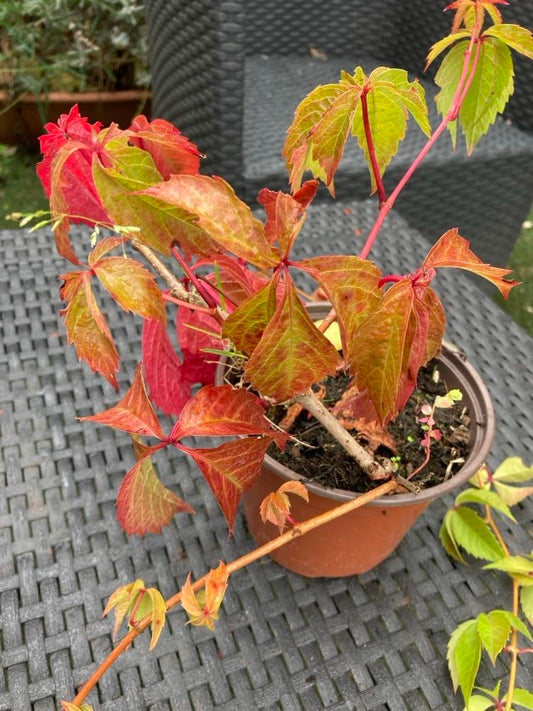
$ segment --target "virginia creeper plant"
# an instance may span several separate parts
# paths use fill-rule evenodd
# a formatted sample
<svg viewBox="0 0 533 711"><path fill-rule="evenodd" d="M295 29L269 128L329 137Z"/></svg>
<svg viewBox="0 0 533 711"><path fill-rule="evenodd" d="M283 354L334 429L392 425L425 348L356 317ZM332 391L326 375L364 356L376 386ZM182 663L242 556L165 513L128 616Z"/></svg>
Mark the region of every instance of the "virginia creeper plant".
<svg viewBox="0 0 533 711"><path fill-rule="evenodd" d="M495 520L495 513L516 523L511 507L533 493L533 466L527 467L519 457L511 457L503 462L493 473L483 467L470 481L472 487L461 492L456 498L454 507L446 513L440 532L441 541L448 555L465 564L461 549L479 559L487 560L486 568L505 572L510 576L512 584L512 608L485 612L460 624L452 635L448 645L448 663L455 690L460 688L464 698L466 711L510 711L515 707L533 709L533 691L516 687L517 663L519 655L533 655L533 552L511 553ZM475 685L483 651L487 653L493 665L500 655L510 655L509 677L506 689L502 690L501 680L492 690ZM470 505L480 506L484 516L480 516ZM527 644L518 644L521 636Z"/></svg>
<svg viewBox="0 0 533 711"><path fill-rule="evenodd" d="M445 328L444 308L431 285L440 268L462 268L489 279L506 298L514 285L508 270L484 264L470 249L468 241L453 226L435 242L421 265L409 275L385 275L368 257L379 230L401 190L442 133L448 130L454 143L458 129L464 133L470 153L504 108L513 88L512 49L533 58L533 37L527 29L505 23L498 8L505 0L456 0L448 8L455 11L451 33L429 50L428 65L445 53L435 79L440 89L435 101L443 120L431 130L423 87L402 69L379 67L367 76L359 66L351 75L343 71L338 82L317 87L298 105L283 151L289 174L290 192L262 189L257 197L266 217L260 221L224 179L200 174L201 155L197 147L166 121L137 117L128 130L88 123L76 107L46 127L38 173L50 201L51 219L58 252L73 266L60 277L65 330L79 357L118 390L119 352L92 286L96 280L123 309L143 318L142 355L130 387L109 410L81 418L130 433L137 462L124 477L117 499L117 517L127 534L157 533L179 512L192 513L192 507L159 481L155 463L157 451L174 446L196 462L221 507L231 532L241 495L258 478L265 452L272 443L282 449L290 436L265 418L266 404L289 402L307 410L334 435L370 478L383 482L370 497L398 488L397 462L377 460L317 397L312 387L342 369L350 372L353 391L350 417L383 431L403 408L415 386L419 369L439 353ZM377 192L381 211L359 255L320 255L297 261L292 253L321 180L334 195L334 177L350 135L357 139L369 167L372 192ZM112 599L120 619L127 616L131 630L67 709L79 708L99 676L141 630L151 623L154 644L161 629L162 601L139 580L119 590ZM214 625L229 574L238 568L222 564L200 581L188 582L166 608L181 601L195 624ZM427 137L427 143L389 196L381 179L405 135L410 116ZM311 277L333 306L321 326L316 327L304 306L309 299L296 288L292 275L299 271ZM287 495L303 492L284 490L264 505L264 516L280 527L293 526L278 541L310 530L291 520ZM239 374L234 383L214 386L215 363L222 353L231 356ZM89 245L71 237L70 225L82 222L94 229ZM191 446L189 437L224 437L218 446ZM340 351L323 332L334 323L340 336ZM165 431L157 412L174 417L171 427ZM180 354L173 348L168 326L176 330Z"/></svg>

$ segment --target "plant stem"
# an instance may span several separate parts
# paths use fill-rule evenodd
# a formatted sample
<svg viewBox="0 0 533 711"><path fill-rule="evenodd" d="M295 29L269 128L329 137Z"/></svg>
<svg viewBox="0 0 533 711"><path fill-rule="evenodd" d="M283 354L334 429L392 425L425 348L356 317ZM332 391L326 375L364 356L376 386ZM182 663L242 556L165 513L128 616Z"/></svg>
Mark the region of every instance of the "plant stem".
<svg viewBox="0 0 533 711"><path fill-rule="evenodd" d="M477 20L472 32L469 45L465 52L462 72L458 84L451 107L435 131L431 136L407 170L391 194L381 206L379 213L360 254L360 258L366 258L369 253L387 215L392 208L397 198L422 161L451 121L457 118L460 108L472 81L476 70L479 56L479 48L470 67L470 62L474 45L479 42L479 36L480 27Z"/></svg>
<svg viewBox="0 0 533 711"><path fill-rule="evenodd" d="M183 301L195 304L199 306L206 307L204 300L196 294L188 292L183 285L151 249L135 240L131 240L132 247L144 257L168 285L172 296Z"/></svg>
<svg viewBox="0 0 533 711"><path fill-rule="evenodd" d="M228 576L291 541L351 511L363 506L381 496L392 493L397 487L395 480L390 480L370 491L299 524L294 528L235 560L226 566ZM71 703L76 706L80 706L104 674L137 637L151 624L151 615L148 615L124 636L79 691ZM166 611L170 610L180 602L182 594L181 590L166 601ZM207 573L192 584L193 591L198 591L204 586L207 578Z"/></svg>
<svg viewBox="0 0 533 711"><path fill-rule="evenodd" d="M315 395L312 390L308 390L306 393L296 396L295 400L311 413L333 436L343 447L358 463L367 475L373 480L384 479L388 479L395 472L391 462L390 468L386 468L376 461L369 452L365 449L353 438L336 418L323 404Z"/></svg>
<svg viewBox="0 0 533 711"><path fill-rule="evenodd" d="M375 151L374 143L371 132L368 110L368 88L365 87L361 95L361 105L363 122L367 147L372 169L374 179L378 192L380 207L385 203L387 199Z"/></svg>

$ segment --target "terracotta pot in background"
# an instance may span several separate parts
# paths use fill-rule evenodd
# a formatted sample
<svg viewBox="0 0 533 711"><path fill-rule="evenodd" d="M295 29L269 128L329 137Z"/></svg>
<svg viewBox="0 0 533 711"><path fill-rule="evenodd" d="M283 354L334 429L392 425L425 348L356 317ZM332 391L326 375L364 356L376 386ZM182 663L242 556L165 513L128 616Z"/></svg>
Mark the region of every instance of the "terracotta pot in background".
<svg viewBox="0 0 533 711"><path fill-rule="evenodd" d="M440 357L440 372L448 389L459 388L463 395L463 402L469 409L471 420L471 451L464 465L448 481L417 494L397 494L379 498L370 504L336 519L273 552L271 557L286 568L308 577L339 577L366 572L384 560L399 544L404 536L432 500L449 493L466 483L483 464L490 450L495 432L495 416L489 393L479 375L462 354L445 346ZM303 521L332 508L358 495L344 490L326 488L305 478L266 456L262 473L257 482L244 495L244 508L249 529L256 542L261 545L279 534L277 527L269 523L263 524L258 512L263 498L289 480L300 480L306 484L310 498L309 504L295 496L291 497L292 514L297 521ZM323 317L329 308L321 304L311 306L311 314L317 318Z"/></svg>
<svg viewBox="0 0 533 711"><path fill-rule="evenodd" d="M43 127L44 123L57 120L60 114L67 113L74 104L78 104L82 116L87 116L91 123L101 121L104 125L114 121L122 128L127 128L136 114L143 113L150 116L150 92L143 90L130 90L132 91L71 93L52 92L46 96L37 97L30 94L23 95L15 104L10 106L12 101L5 92L0 91L0 142L12 145L24 145L28 147L38 149L38 136L44 132ZM39 108L45 113L44 121Z"/></svg>

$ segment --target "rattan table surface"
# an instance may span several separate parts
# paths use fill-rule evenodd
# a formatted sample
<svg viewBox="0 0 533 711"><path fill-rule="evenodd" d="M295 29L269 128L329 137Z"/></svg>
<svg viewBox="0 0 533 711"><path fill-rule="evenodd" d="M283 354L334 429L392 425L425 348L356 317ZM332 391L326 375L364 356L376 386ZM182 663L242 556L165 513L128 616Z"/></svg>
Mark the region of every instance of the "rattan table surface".
<svg viewBox="0 0 533 711"><path fill-rule="evenodd" d="M59 315L58 276L70 269L55 253L50 232L0 231L1 274L0 279L0 662L0 711L53 711L62 699L70 699L110 648L112 620L101 618L107 598L116 587L140 577L169 597L182 585L189 571L199 577L221 559L229 561L253 547L240 514L233 539L228 538L226 524L202 477L174 450L156 460L162 480L195 507L197 516L181 514L159 536L127 537L115 519L114 501L121 479L133 461L129 436L75 419L111 406L117 399L111 388L77 361L74 351L68 347ZM313 711L463 709L452 689L445 661L447 639L458 623L487 609L510 604L510 588L504 575L481 570L478 564L463 568L449 559L438 542L438 528L450 499L434 502L393 554L372 572L346 579L308 580L288 572L267 558L233 576L215 633L186 625L183 609L172 610L157 648L148 654L148 640L141 637L107 674L89 700L100 711L183 711L279 709ZM497 407L498 433L489 464L515 454L533 461L533 412L532 403L533 341L470 278L448 269L435 285L447 307L455 302L457 311L449 314L448 339L461 347L485 378ZM357 251L375 213L372 202L319 204L308 218L300 252L350 250ZM397 215L391 214L372 256L386 272L412 271L423 258L427 243ZM140 320L122 314L111 304L108 317L122 357L121 382L126 384L139 358ZM533 502L517 507L520 524L508 530L515 549L530 551L533 537ZM483 662L480 680L487 688L505 674L504 667ZM533 689L533 668L520 664L518 678L523 687Z"/></svg>

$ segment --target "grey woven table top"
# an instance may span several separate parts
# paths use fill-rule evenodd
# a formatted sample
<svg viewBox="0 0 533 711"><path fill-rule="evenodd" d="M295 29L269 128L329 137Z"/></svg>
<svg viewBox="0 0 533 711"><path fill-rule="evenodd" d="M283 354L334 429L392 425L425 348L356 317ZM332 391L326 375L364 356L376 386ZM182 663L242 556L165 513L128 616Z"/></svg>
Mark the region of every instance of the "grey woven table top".
<svg viewBox="0 0 533 711"><path fill-rule="evenodd" d="M182 585L190 569L198 577L222 559L230 561L253 546L239 515L233 539L228 539L226 524L202 477L175 450L157 458L162 480L195 507L197 516L178 515L160 536L126 537L115 518L114 501L121 478L133 460L128 436L74 419L112 405L117 399L112 389L78 363L73 349L67 347L60 319L57 276L69 269L54 253L50 235L46 229L32 235L15 230L1 232L0 325L0 662L0 711L53 711L61 699L70 699L110 648L112 621L101 617L105 602L115 587L140 577L169 596ZM183 610L172 610L156 650L148 654L148 640L141 637L107 674L89 700L101 711L181 711L278 709L311 711L463 709L451 687L444 658L448 637L458 623L486 609L510 604L510 589L504 576L454 564L441 549L437 534L448 500L434 503L394 553L376 569L362 576L335 580L306 580L265 559L232 577L215 633L185 625ZM498 435L490 463L514 453L533 461L532 340L465 277L449 269L436 285L446 305L455 299L461 310L450 318L448 338L461 345L484 376L500 409ZM301 245L324 244L324 251L336 251L346 239L362 242L353 230L368 230L374 208L370 203L352 204L348 215L342 204L317 206L310 217ZM426 250L419 236L396 215L390 216L374 255L383 269L412 271ZM122 381L133 375L141 322L110 308L110 321L123 358ZM532 548L533 503L521 505L517 515L523 525L510 529L511 544L522 551ZM506 670L483 663L480 681L490 687ZM518 678L521 686L533 689L533 670L520 664Z"/></svg>

